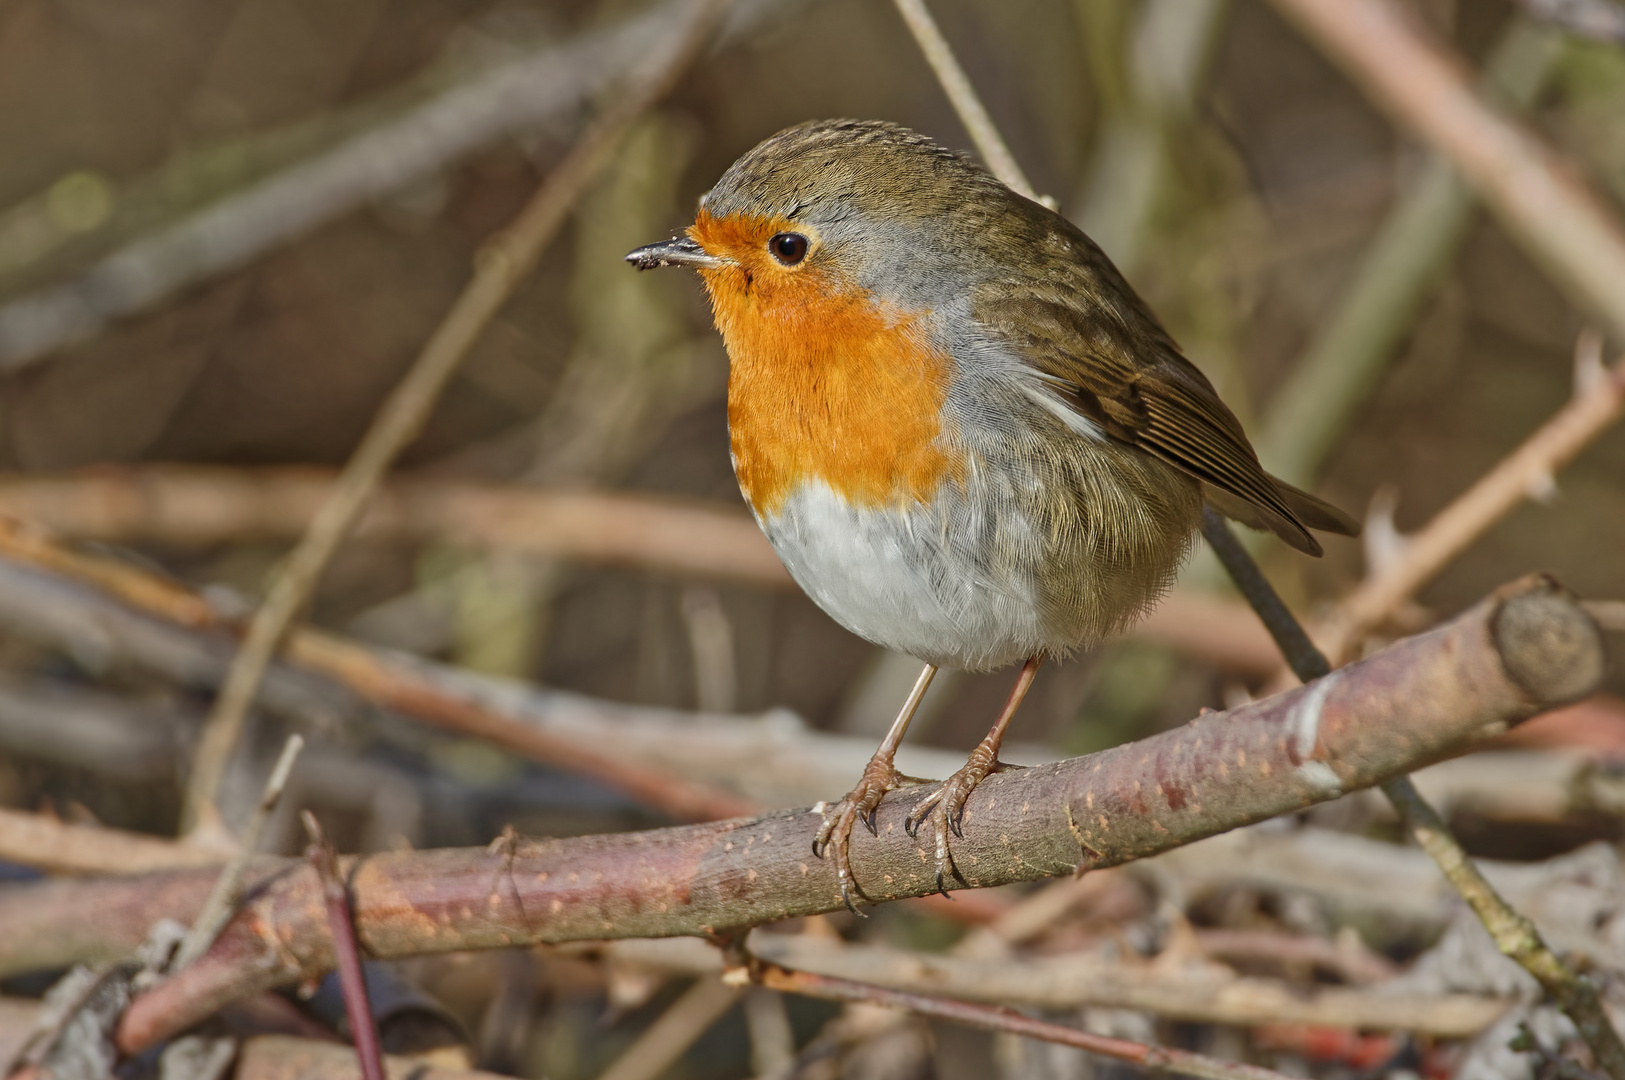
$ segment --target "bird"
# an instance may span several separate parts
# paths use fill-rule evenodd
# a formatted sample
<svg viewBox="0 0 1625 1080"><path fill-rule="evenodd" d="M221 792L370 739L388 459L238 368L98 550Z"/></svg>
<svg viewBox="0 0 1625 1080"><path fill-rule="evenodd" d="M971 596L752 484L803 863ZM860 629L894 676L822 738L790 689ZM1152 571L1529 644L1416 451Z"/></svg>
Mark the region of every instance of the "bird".
<svg viewBox="0 0 1625 1080"><path fill-rule="evenodd" d="M943 665L977 672L1022 665L1007 702L964 766L915 803L904 822L910 836L932 821L938 890L964 880L953 861L950 834L962 837L966 799L985 777L1003 768L998 748L1040 665L1120 635L1166 591L1192 546L1206 506L1316 557L1323 552L1312 531L1354 535L1358 526L1343 511L1266 473L1234 414L1101 249L1060 213L1011 190L969 156L891 122L838 119L802 123L774 134L741 156L701 198L695 220L680 236L635 249L625 259L640 269L680 265L698 270L729 358L727 414L732 464L744 499L792 578L834 620L864 639L922 661L922 675L852 792L823 811L813 854L832 857L845 905L869 899L851 873L851 833L859 820L876 836L875 812L887 792L918 781L897 771L894 756L931 678Z"/></svg>

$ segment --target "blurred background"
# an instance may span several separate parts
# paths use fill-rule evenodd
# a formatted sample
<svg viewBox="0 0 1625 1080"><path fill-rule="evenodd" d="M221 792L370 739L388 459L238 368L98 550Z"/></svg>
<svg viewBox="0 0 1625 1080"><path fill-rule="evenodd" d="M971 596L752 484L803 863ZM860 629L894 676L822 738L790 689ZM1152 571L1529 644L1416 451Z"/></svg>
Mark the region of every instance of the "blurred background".
<svg viewBox="0 0 1625 1080"><path fill-rule="evenodd" d="M663 5L564 0L0 0L0 509L200 590L225 613L249 611L305 521L252 502L276 469L340 467L467 280L476 254L570 149L606 86L638 66L624 30ZM932 9L1032 183L1105 247L1246 424L1268 467L1355 513L1380 511L1364 541L1331 538L1319 562L1260 539L1264 566L1298 612L1321 612L1569 400L1587 317L1422 146L1403 135L1310 43L1261 0L936 0ZM519 291L487 328L399 467L444 486L623 491L744 513L727 458L724 354L692 274L634 274L621 256L690 222L697 199L732 160L770 133L810 117L889 118L958 148L970 142L892 6L860 0L747 0L713 47L625 137ZM660 716L731 714L866 738L884 729L916 671L840 629L794 589L759 580L544 555L427 526L353 538L321 580L308 621L369 644ZM504 828L557 836L658 825L670 819L611 788L286 678L236 756L223 808L240 822L289 729L312 739L290 801L316 808L343 851L482 844ZM174 836L189 749L212 698L208 682L136 660L94 616L1 581L0 805ZM1625 52L1618 43L1568 34L1504 0L1417 0L1414 14L1625 211ZM526 966L483 955L427 964L486 1066L563 1080L594 1076L678 991L559 957ZM1150 631L1045 670L1014 731L1018 760L1083 753L1167 728L1261 690L1267 672ZM1393 628L1420 627L1530 570L1548 570L1587 600L1625 598L1625 432L1613 429L1455 561ZM828 1076L1090 1076L1088 1063L942 1028L843 1043ZM572 89L421 131L417 155L377 156L363 196L330 200L311 164L459 97L490 95L492 73L542 57ZM1540 816L1482 801L1456 808L1455 823L1475 854L1530 862L1621 839L1619 814L1592 806ZM1000 705L1011 674L942 678L912 739L965 753ZM1071 929L1149 954L1166 929L1168 898L1142 883ZM1337 921L1227 894L1181 915L1207 926L1268 926L1332 936ZM695 1078L751 1075L749 1025L735 1013L670 1073ZM940 948L964 929L924 905L878 911L864 935ZM1625 709L1595 701L1587 769L1625 748ZM165 519L152 492L175 474L193 477L199 513ZM1377 1074L1291 1045L1274 1056L1327 1076ZM1433 940L1369 933L1366 947L1396 964ZM288 198L252 221L233 199L279 182ZM794 1002L797 1046L837 1013L832 1006ZM1223 593L1205 552L1192 561L1181 591ZM1323 825L1381 835L1380 812L1365 805ZM213 213L220 219L193 247L152 243ZM146 259L147 298L105 268ZM1387 283L1398 296L1349 315L1351 296ZM289 817L270 846L292 853L303 843ZM785 794L787 804L840 795L841 784ZM1163 1038L1225 1039L1162 1021Z"/></svg>

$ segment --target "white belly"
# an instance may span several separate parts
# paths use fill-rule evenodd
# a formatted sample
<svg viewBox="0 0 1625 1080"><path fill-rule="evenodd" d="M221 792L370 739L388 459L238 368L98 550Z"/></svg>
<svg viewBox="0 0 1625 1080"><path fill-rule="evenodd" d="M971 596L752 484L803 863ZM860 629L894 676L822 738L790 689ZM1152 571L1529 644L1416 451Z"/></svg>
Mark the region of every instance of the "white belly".
<svg viewBox="0 0 1625 1080"><path fill-rule="evenodd" d="M849 630L874 643L940 665L981 670L1002 666L1042 652L1064 652L1077 642L1059 642L1053 628L1046 628L1034 579L1016 567L992 568L966 551L952 514L916 505L904 508L853 509L820 480L800 485L778 512L760 523L793 578L818 605Z"/></svg>

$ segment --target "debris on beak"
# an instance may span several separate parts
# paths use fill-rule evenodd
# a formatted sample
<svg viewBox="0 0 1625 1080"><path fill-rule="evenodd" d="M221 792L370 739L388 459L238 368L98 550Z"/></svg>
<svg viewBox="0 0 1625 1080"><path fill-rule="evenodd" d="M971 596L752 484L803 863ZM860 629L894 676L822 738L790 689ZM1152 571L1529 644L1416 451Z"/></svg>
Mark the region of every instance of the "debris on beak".
<svg viewBox="0 0 1625 1080"><path fill-rule="evenodd" d="M727 260L708 254L697 242L687 237L677 237L669 240L640 247L627 255L624 259L640 270L644 270L673 265L685 265L700 268L718 268L729 264Z"/></svg>

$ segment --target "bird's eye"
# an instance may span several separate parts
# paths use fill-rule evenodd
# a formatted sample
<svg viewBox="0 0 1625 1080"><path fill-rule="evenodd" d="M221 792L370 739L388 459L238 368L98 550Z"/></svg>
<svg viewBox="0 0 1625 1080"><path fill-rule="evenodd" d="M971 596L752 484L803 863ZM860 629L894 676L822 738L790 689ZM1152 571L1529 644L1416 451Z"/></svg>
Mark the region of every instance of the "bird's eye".
<svg viewBox="0 0 1625 1080"><path fill-rule="evenodd" d="M785 232L774 235L768 242L769 249L777 260L787 266L793 266L801 262L807 254L809 243L806 237L801 234L792 232Z"/></svg>

